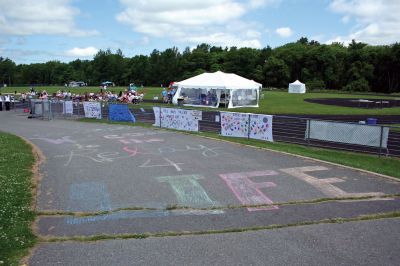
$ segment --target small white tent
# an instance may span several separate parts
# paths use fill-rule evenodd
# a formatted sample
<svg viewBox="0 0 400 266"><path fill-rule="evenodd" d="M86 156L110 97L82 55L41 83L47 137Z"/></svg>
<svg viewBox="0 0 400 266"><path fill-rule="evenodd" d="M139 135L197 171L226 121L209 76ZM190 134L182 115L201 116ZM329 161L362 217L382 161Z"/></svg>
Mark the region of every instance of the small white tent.
<svg viewBox="0 0 400 266"><path fill-rule="evenodd" d="M300 82L301 81L296 80L295 82L289 84L288 92L291 93L304 93L306 92L306 88L305 84Z"/></svg>
<svg viewBox="0 0 400 266"><path fill-rule="evenodd" d="M183 105L188 106L203 106L217 108L219 107L220 103L227 104L228 108L243 107L258 107L259 97L259 92L262 86L261 84L234 74L219 71L212 73L204 73L182 81L173 84L178 86L175 96L173 98L173 103L178 105L178 100L183 101Z"/></svg>

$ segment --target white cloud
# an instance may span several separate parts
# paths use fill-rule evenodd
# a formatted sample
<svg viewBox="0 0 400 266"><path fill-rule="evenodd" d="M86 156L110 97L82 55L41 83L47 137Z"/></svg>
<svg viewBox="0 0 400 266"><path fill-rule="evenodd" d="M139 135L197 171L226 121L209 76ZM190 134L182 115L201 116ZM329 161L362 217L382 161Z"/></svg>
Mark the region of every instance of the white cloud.
<svg viewBox="0 0 400 266"><path fill-rule="evenodd" d="M70 5L71 0L37 0L32 2L31 0L0 0L1 11L0 12L0 34L15 35L27 35L42 34L53 35L82 36L95 35L99 33L93 30L88 31L77 29L74 23L74 18L78 15L80 11Z"/></svg>
<svg viewBox="0 0 400 266"><path fill-rule="evenodd" d="M293 31L288 27L280 27L282 28L277 28L275 32L281 37L285 38L290 37L293 33Z"/></svg>
<svg viewBox="0 0 400 266"><path fill-rule="evenodd" d="M329 6L332 11L343 15L342 22L349 22L351 18L355 20L355 26L352 28L347 36L338 36L333 39L349 40L353 39L372 44L391 44L400 40L400 16L397 15L400 13L400 1L396 0L333 0Z"/></svg>
<svg viewBox="0 0 400 266"><path fill-rule="evenodd" d="M249 6L252 8L256 8L263 7L268 5L269 6L276 6L280 4L281 0L249 0Z"/></svg>
<svg viewBox="0 0 400 266"><path fill-rule="evenodd" d="M194 44L204 42L213 45L230 46L233 44L238 47L246 45L253 47L261 46L260 41L262 27L249 22L243 21L243 16L248 13L251 9L280 2L280 0L247 0L243 1L235 0L192 0L188 1L176 0L164 1L166 0L149 0L145 1L129 0L120 0L120 3L126 8L121 13L117 14L116 19L121 23L131 26L133 31L141 33L149 37L169 38L182 43L187 42ZM230 25L240 25L240 27L233 27Z"/></svg>
<svg viewBox="0 0 400 266"><path fill-rule="evenodd" d="M91 46L84 48L80 48L76 47L69 50L65 52L65 55L71 57L90 57L94 55L98 52L98 49L92 46Z"/></svg>

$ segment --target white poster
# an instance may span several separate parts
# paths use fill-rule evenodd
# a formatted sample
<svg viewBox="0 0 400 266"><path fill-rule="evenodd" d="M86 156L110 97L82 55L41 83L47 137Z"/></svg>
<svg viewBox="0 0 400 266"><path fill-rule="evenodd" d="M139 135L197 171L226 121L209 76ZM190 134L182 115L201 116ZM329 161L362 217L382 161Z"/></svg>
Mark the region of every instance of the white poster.
<svg viewBox="0 0 400 266"><path fill-rule="evenodd" d="M250 114L250 138L268 141L273 141L272 128L272 124L273 116L269 115Z"/></svg>
<svg viewBox="0 0 400 266"><path fill-rule="evenodd" d="M160 107L153 107L154 114L155 120L155 121L153 125L154 126L160 127Z"/></svg>
<svg viewBox="0 0 400 266"><path fill-rule="evenodd" d="M177 129L175 130L196 131L196 133L199 129L199 119L202 115L201 111L187 110L183 109L165 108L161 108L161 123L162 127L166 128Z"/></svg>
<svg viewBox="0 0 400 266"><path fill-rule="evenodd" d="M305 134L305 138L307 138L328 141L344 143L361 145L377 147L387 148L387 144L389 132L389 128L384 126L382 131L380 126L374 126L358 124L342 123L337 122L319 121L310 120L309 126L307 123L307 129ZM381 141L381 130L382 132L382 144Z"/></svg>
<svg viewBox="0 0 400 266"><path fill-rule="evenodd" d="M101 106L99 102L85 102L83 103L84 107L85 117L88 118L94 118L101 119Z"/></svg>
<svg viewBox="0 0 400 266"><path fill-rule="evenodd" d="M64 113L67 114L73 114L73 102L71 101L65 101L64 104Z"/></svg>
<svg viewBox="0 0 400 266"><path fill-rule="evenodd" d="M249 114L238 113L230 112L220 112L221 119L221 135L223 136L244 137L248 138L249 118Z"/></svg>

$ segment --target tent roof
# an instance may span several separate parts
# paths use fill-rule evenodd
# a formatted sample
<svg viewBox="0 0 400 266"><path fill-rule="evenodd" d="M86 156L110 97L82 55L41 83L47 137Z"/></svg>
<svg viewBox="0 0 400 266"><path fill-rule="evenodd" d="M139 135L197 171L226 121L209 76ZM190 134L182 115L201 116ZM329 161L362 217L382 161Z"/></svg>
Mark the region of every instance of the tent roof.
<svg viewBox="0 0 400 266"><path fill-rule="evenodd" d="M207 87L220 88L231 89L229 88L236 89L257 89L263 86L262 85L252 80L247 79L235 74L230 73L226 73L219 71L212 73L204 73L182 81L174 83L181 87L195 87L202 88Z"/></svg>
<svg viewBox="0 0 400 266"><path fill-rule="evenodd" d="M298 85L304 85L304 83L303 83L298 80L297 80L294 82L289 84Z"/></svg>

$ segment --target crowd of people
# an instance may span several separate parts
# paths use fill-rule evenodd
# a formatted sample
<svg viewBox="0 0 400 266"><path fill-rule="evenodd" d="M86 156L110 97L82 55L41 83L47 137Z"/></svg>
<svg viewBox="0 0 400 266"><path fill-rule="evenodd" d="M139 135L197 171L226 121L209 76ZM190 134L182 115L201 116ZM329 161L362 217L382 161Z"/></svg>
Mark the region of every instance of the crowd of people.
<svg viewBox="0 0 400 266"><path fill-rule="evenodd" d="M71 91L63 90L59 90L51 95L45 90L38 92L35 89L31 88L29 92L24 92L20 94L19 99L20 101L24 102L28 99L32 99L34 98L46 100L47 99L65 100L80 101L106 101L126 103L133 103L135 104L143 101L144 93L133 90L126 89L125 91L120 91L118 94L113 91L110 91L102 89L98 92L85 92L81 94L77 93L71 93ZM15 91L15 96L19 95Z"/></svg>

